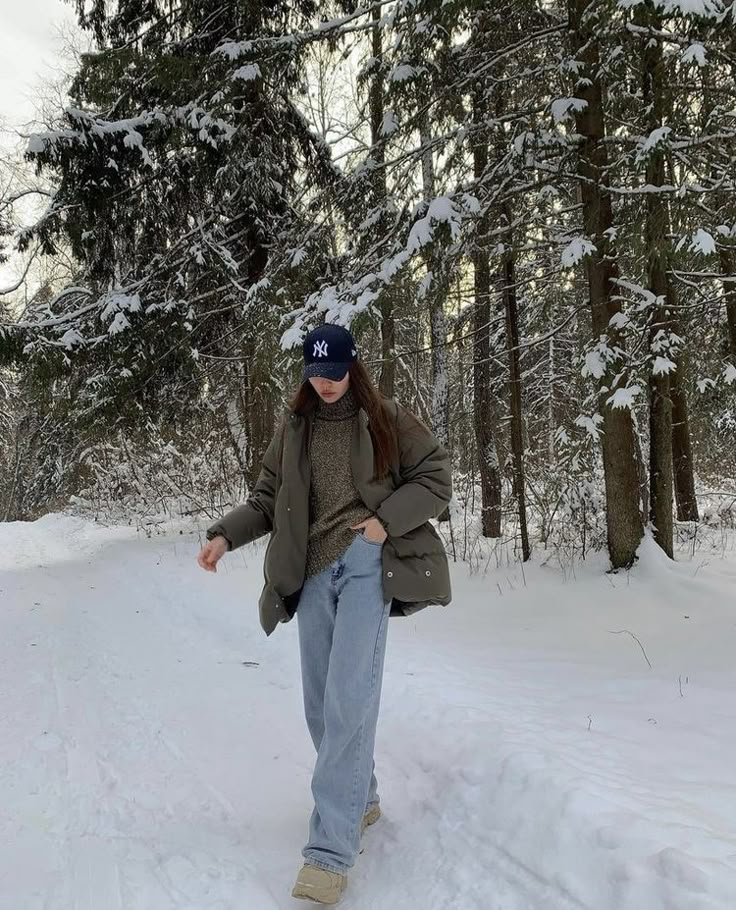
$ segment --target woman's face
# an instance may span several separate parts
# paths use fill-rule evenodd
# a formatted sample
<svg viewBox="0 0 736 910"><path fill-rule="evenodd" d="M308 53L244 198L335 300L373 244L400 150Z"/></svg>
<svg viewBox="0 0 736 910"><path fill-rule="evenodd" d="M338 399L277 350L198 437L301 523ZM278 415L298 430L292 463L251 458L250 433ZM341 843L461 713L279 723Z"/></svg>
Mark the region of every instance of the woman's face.
<svg viewBox="0 0 736 910"><path fill-rule="evenodd" d="M348 370L342 380L334 381L321 377L310 377L309 381L317 393L324 401L332 403L340 399L347 389L350 381L350 375Z"/></svg>

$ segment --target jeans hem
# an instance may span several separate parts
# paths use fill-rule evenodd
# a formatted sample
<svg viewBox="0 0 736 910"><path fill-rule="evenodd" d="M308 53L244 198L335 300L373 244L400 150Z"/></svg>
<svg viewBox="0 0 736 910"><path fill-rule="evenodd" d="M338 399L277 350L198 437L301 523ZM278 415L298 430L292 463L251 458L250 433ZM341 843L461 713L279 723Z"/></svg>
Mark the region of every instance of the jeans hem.
<svg viewBox="0 0 736 910"><path fill-rule="evenodd" d="M346 875L349 867L339 867L325 862L308 854L304 854L304 858L307 864L323 869L327 871L342 875Z"/></svg>

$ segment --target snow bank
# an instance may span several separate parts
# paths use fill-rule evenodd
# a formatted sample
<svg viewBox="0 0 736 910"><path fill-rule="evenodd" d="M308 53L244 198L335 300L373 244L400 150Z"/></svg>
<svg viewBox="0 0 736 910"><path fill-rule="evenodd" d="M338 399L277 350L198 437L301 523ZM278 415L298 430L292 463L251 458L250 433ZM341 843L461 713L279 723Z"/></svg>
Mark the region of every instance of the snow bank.
<svg viewBox="0 0 736 910"><path fill-rule="evenodd" d="M62 513L50 513L34 522L0 522L0 570L42 567L57 562L72 560L82 560L87 557L92 557L108 544L140 536L134 527L126 526L106 526L85 519Z"/></svg>

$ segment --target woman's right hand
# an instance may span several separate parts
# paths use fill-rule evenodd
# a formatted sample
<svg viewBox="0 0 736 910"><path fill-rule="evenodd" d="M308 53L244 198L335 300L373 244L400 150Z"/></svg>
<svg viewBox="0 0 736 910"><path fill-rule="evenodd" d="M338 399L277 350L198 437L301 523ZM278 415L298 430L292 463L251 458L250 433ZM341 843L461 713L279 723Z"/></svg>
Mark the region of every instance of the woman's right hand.
<svg viewBox="0 0 736 910"><path fill-rule="evenodd" d="M201 550L197 558L198 564L207 571L217 572L216 566L218 561L229 549L227 540L222 535L218 535L204 545Z"/></svg>

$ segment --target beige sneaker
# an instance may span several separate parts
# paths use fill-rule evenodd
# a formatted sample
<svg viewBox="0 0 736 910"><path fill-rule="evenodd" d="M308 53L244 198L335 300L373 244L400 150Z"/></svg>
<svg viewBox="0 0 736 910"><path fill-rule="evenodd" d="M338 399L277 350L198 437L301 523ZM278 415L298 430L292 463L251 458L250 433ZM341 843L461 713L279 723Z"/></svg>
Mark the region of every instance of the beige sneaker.
<svg viewBox="0 0 736 910"><path fill-rule="evenodd" d="M374 804L365 814L362 820L361 834L365 831L366 827L375 823L381 816L380 804Z"/></svg>
<svg viewBox="0 0 736 910"><path fill-rule="evenodd" d="M305 864L298 874L295 886L292 891L292 897L324 904L336 904L347 886L347 876L342 874L309 864Z"/></svg>

